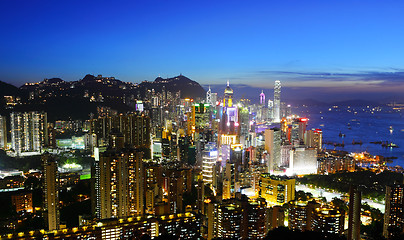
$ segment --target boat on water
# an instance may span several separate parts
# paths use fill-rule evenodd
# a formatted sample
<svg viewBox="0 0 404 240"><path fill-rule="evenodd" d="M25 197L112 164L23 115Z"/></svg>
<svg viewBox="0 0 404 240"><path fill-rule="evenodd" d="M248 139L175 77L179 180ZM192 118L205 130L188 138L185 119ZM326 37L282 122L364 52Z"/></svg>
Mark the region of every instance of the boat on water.
<svg viewBox="0 0 404 240"><path fill-rule="evenodd" d="M391 142L391 143L388 144L387 147L394 148L398 148L398 145L395 144Z"/></svg>
<svg viewBox="0 0 404 240"><path fill-rule="evenodd" d="M334 147L344 147L345 145L343 140L342 143L334 143Z"/></svg>
<svg viewBox="0 0 404 240"><path fill-rule="evenodd" d="M345 134L344 134L340 132L339 135L339 137L345 137Z"/></svg>
<svg viewBox="0 0 404 240"><path fill-rule="evenodd" d="M374 144L380 144L378 145L382 144L382 141L372 141L369 143Z"/></svg>
<svg viewBox="0 0 404 240"><path fill-rule="evenodd" d="M398 145L394 144L396 143L390 142L390 144L387 140L386 142L382 143L382 147L389 148L398 148Z"/></svg>
<svg viewBox="0 0 404 240"><path fill-rule="evenodd" d="M362 145L363 143L361 139L359 142L356 142L353 138L352 145Z"/></svg>

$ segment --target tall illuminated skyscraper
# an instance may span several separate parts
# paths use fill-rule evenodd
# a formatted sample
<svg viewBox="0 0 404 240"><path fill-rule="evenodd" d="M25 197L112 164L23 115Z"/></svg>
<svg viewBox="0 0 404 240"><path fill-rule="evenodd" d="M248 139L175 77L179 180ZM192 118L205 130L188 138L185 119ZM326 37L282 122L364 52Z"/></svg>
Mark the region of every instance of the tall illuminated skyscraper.
<svg viewBox="0 0 404 240"><path fill-rule="evenodd" d="M227 87L225 89L224 93L224 97L223 106L226 107L232 107L233 105L233 91L229 85L229 81L227 81Z"/></svg>
<svg viewBox="0 0 404 240"><path fill-rule="evenodd" d="M281 103L280 99L281 91L281 82L278 80L275 81L274 90L274 112L273 116L274 118L274 122L278 123L279 121L280 123L280 107Z"/></svg>
<svg viewBox="0 0 404 240"><path fill-rule="evenodd" d="M268 118L273 119L274 109L274 102L272 100L268 99Z"/></svg>
<svg viewBox="0 0 404 240"><path fill-rule="evenodd" d="M220 142L219 146L222 145L234 144L235 142L229 143L228 139L230 138L235 140L236 138L238 139L237 135L239 134L240 127L238 115L238 110L237 106L233 104L233 91L229 85L229 82L227 82L227 86L225 89L224 93L223 106L221 110L221 117L219 131L219 136Z"/></svg>
<svg viewBox="0 0 404 240"><path fill-rule="evenodd" d="M260 105L264 105L265 107L265 94L263 93L263 89L260 95Z"/></svg>
<svg viewBox="0 0 404 240"><path fill-rule="evenodd" d="M265 138L265 149L269 154L269 158L267 162L267 170L268 172L272 172L277 169L280 165L281 161L281 133L280 129L276 128L272 128L274 129L266 129L264 134Z"/></svg>
<svg viewBox="0 0 404 240"><path fill-rule="evenodd" d="M6 149L7 147L7 135L6 124L6 120L5 116L0 116L0 148Z"/></svg>
<svg viewBox="0 0 404 240"><path fill-rule="evenodd" d="M98 172L96 187L98 189L97 194L97 217L101 219L126 217L134 215L144 215L144 189L145 183L144 164L142 158L142 153L132 149L123 149L118 147L118 148L107 150L99 155L99 161L96 160Z"/></svg>
<svg viewBox="0 0 404 240"><path fill-rule="evenodd" d="M12 148L18 156L21 152L28 151L42 151L43 147L48 144L47 121L47 114L43 112L13 112L10 114L11 136Z"/></svg>
<svg viewBox="0 0 404 240"><path fill-rule="evenodd" d="M384 223L383 232L383 236L388 239L391 237L394 232L403 232L404 226L404 184L395 184L390 186L386 186L385 208Z"/></svg>
<svg viewBox="0 0 404 240"><path fill-rule="evenodd" d="M209 88L207 92L206 93L206 103L210 105L211 106L213 106L212 98L212 94L210 86L209 87Z"/></svg>
<svg viewBox="0 0 404 240"><path fill-rule="evenodd" d="M59 191L58 193L59 187L58 170L57 163L53 157L50 154L46 153L42 156L44 183L43 181L44 187L43 186L44 193L44 210L47 214L45 216L47 220L49 230L55 230L59 229Z"/></svg>
<svg viewBox="0 0 404 240"><path fill-rule="evenodd" d="M203 158L202 168L203 178L203 182L206 184L213 184L215 176L214 169L215 166L217 161L218 153L218 152L214 143L209 143L205 145L205 149L203 153L202 160Z"/></svg>
<svg viewBox="0 0 404 240"><path fill-rule="evenodd" d="M141 115L134 113L119 115L103 117L91 120L90 133L96 135L99 143L102 138L105 143L110 139L110 134L112 131L114 129L122 133L124 137L124 143L129 146L136 148L140 147L149 148L151 143L150 138L151 131L150 126L150 118L147 116Z"/></svg>
<svg viewBox="0 0 404 240"><path fill-rule="evenodd" d="M349 204L348 225L348 234L347 239L350 240L360 240L360 228L361 222L360 218L361 212L361 193L358 189L357 187L350 186L349 197Z"/></svg>

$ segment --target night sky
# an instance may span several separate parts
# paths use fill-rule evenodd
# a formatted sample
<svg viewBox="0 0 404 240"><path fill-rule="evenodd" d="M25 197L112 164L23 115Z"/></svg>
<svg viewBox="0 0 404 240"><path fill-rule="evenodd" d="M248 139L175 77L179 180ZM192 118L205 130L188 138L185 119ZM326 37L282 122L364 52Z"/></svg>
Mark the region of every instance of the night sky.
<svg viewBox="0 0 404 240"><path fill-rule="evenodd" d="M19 86L25 82L37 82L44 78L59 77L67 81L77 80L89 73L115 77L124 81L137 82L154 79L158 76L171 77L182 74L203 84L225 83L229 79L232 84L246 84L261 88L271 88L275 79L281 80L283 85L291 89L335 93L379 93L387 95L404 93L404 1L240 1L172 1L36 1L2 0L0 6L0 80Z"/></svg>

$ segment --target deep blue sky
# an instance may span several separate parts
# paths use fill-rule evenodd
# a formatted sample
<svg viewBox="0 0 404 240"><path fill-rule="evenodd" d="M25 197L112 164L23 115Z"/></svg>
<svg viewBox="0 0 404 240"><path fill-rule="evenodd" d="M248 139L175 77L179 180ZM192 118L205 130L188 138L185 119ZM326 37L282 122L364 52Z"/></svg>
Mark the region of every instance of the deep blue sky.
<svg viewBox="0 0 404 240"><path fill-rule="evenodd" d="M275 79L280 79L285 87L319 87L325 91L360 91L394 93L404 92L404 1L360 1L356 0L344 1L200 1L193 0L181 1L166 0L162 1L36 1L2 0L0 7L0 80L17 85L27 82L36 82L44 78L59 77L65 80L76 80L88 73L116 77L124 81L139 82L143 80L152 80L159 75L170 78L181 73L203 84L225 83L228 78L232 84L245 83L258 87L271 88Z"/></svg>

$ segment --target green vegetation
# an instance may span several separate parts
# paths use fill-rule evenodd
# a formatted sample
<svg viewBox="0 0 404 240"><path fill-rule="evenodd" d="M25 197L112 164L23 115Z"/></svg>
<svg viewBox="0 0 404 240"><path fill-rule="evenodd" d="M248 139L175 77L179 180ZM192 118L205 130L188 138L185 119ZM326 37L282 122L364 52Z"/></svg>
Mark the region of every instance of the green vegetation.
<svg viewBox="0 0 404 240"><path fill-rule="evenodd" d="M384 200L385 194L385 189L386 185L390 185L396 182L403 182L403 175L399 173L389 171L385 171L380 173L376 173L368 170L362 170L364 171L350 172L341 172L333 174L325 175L307 175L297 180L300 184L312 185L317 187L335 190L339 192L348 193L350 185L356 185L360 190L364 198L374 199L380 201Z"/></svg>
<svg viewBox="0 0 404 240"><path fill-rule="evenodd" d="M295 199L301 201L306 201L314 197L313 196L311 193L310 193L299 190L300 191L296 191L295 195Z"/></svg>
<svg viewBox="0 0 404 240"><path fill-rule="evenodd" d="M82 174L84 175L80 175L80 180L84 180L89 179L91 178L91 174Z"/></svg>
<svg viewBox="0 0 404 240"><path fill-rule="evenodd" d="M62 166L66 164L70 164L73 163L81 165L83 168L90 167L93 161L93 158L88 155L90 154L82 151L76 150L77 151L63 153L60 155L59 156L59 161L58 159L59 166Z"/></svg>
<svg viewBox="0 0 404 240"><path fill-rule="evenodd" d="M21 158L13 157L8 156L4 150L0 150L0 169L16 169L21 170L25 172L31 169L40 169L41 167L41 156L39 155L25 157Z"/></svg>

